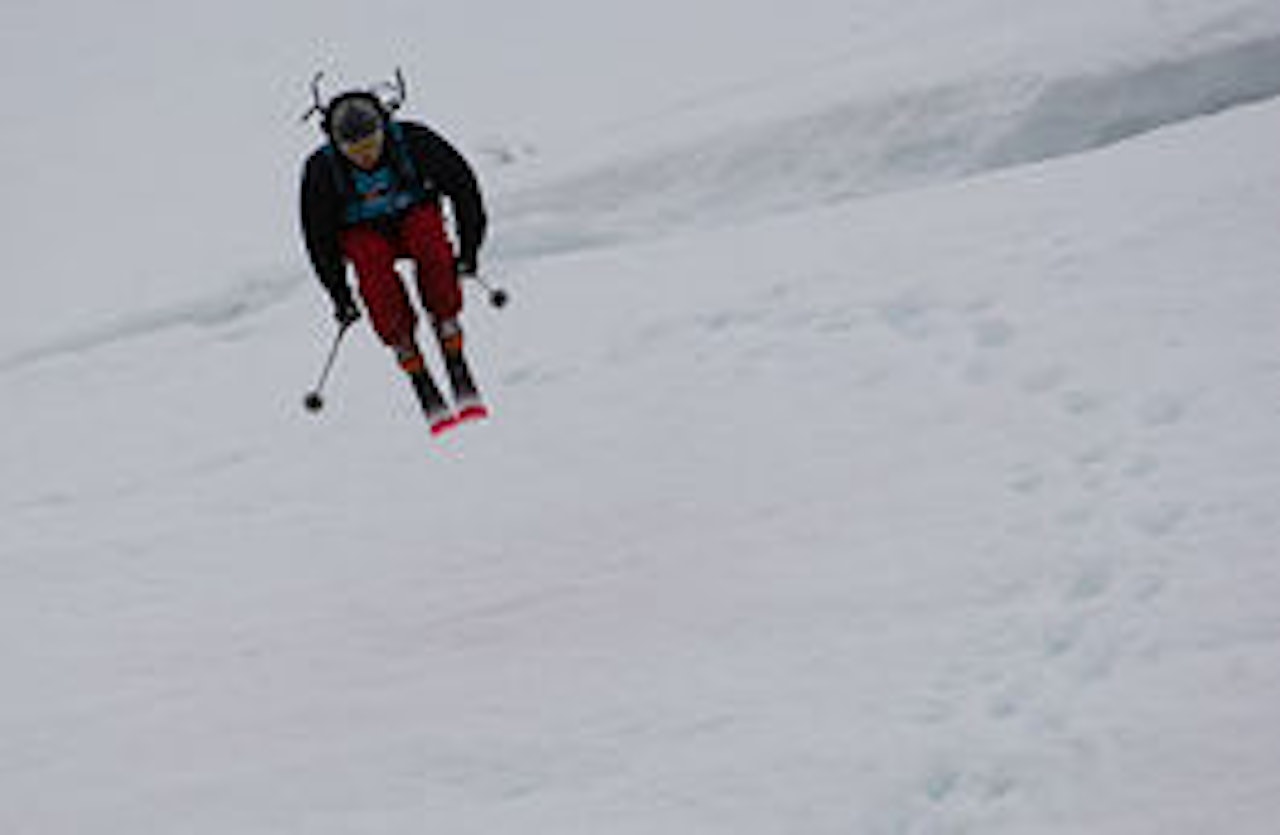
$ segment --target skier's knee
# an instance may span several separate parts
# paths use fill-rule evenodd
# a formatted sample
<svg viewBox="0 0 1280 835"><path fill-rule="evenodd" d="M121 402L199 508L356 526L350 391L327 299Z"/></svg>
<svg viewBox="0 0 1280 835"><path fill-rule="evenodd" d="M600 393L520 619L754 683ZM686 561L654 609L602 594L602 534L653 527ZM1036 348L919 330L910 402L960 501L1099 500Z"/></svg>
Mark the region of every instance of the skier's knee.
<svg viewBox="0 0 1280 835"><path fill-rule="evenodd" d="M463 331L456 318L435 320L434 326L437 337L442 350L446 355L458 355L462 353L464 341Z"/></svg>

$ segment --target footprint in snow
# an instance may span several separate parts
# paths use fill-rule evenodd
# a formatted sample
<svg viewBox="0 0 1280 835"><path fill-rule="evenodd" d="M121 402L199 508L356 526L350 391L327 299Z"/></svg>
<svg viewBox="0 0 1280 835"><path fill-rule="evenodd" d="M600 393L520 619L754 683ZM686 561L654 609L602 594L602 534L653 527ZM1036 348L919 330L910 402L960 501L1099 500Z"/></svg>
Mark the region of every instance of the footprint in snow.
<svg viewBox="0 0 1280 835"><path fill-rule="evenodd" d="M1184 397L1174 394L1165 393L1148 397L1139 408L1139 418L1146 425L1153 428L1169 426L1180 422L1185 416L1188 410L1188 402Z"/></svg>
<svg viewBox="0 0 1280 835"><path fill-rule="evenodd" d="M1006 347L1016 339L1016 328L1006 320L996 317L991 317L976 321L973 325L972 333L976 345L981 348L988 349L994 349Z"/></svg>
<svg viewBox="0 0 1280 835"><path fill-rule="evenodd" d="M1031 372L1024 376L1020 382L1021 389L1025 394L1032 395L1046 394L1062 386L1068 379L1068 373L1062 365L1050 365Z"/></svg>

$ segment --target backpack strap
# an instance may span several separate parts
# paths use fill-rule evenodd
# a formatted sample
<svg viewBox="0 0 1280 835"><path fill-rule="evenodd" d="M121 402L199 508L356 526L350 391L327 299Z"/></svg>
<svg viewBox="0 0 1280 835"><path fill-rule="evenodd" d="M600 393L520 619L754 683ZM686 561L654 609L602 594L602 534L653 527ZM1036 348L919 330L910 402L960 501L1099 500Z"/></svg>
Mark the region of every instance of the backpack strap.
<svg viewBox="0 0 1280 835"><path fill-rule="evenodd" d="M330 141L323 149L325 154L328 158L336 193L341 204L345 206L350 199L353 191L350 175L335 145Z"/></svg>
<svg viewBox="0 0 1280 835"><path fill-rule="evenodd" d="M419 201L429 197L428 191L413 159L402 125L392 120L388 125L387 129L390 140L390 153L393 170L404 186Z"/></svg>
<svg viewBox="0 0 1280 835"><path fill-rule="evenodd" d="M388 121L386 125L387 139L387 162L396 181L398 190L408 195L412 206L427 202L431 199L433 189L425 184L414 162L403 127L398 122ZM356 197L356 188L350 171L335 143L331 140L323 148L324 154L328 157L334 185L344 215L350 223L355 221L351 208Z"/></svg>

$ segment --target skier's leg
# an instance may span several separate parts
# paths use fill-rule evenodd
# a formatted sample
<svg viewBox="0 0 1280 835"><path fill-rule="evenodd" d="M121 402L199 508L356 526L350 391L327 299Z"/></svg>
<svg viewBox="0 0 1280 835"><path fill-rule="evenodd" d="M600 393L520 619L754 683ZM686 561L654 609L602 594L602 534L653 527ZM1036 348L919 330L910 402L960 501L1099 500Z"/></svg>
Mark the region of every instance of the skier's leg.
<svg viewBox="0 0 1280 835"><path fill-rule="evenodd" d="M382 341L395 352L402 367L410 374L422 369L422 361L414 336L417 318L395 266L396 252L395 244L374 230L364 227L355 227L341 233L341 243L344 254L352 263L356 271L360 293L368 310L374 330Z"/></svg>
<svg viewBox="0 0 1280 835"><path fill-rule="evenodd" d="M402 240L406 250L415 263L417 284L423 306L430 315L443 351L447 356L460 354L462 349L462 332L457 320L463 305L463 296L454 265L454 255L439 208L433 205L415 207L406 217L402 229Z"/></svg>
<svg viewBox="0 0 1280 835"><path fill-rule="evenodd" d="M439 208L433 205L417 207L406 217L402 232L402 240L406 250L415 262L419 292L424 307L431 316L432 324L443 355L457 407L459 420L472 420L485 417L488 413L463 353L463 332L458 319L463 305L463 295L455 268L453 251Z"/></svg>
<svg viewBox="0 0 1280 835"><path fill-rule="evenodd" d="M434 433L442 431L454 422L452 412L434 382L415 339L417 317L395 266L397 244L371 229L359 227L342 232L341 245L346 256L355 266L361 295L365 302L375 331L379 337L395 354L398 363L406 374Z"/></svg>

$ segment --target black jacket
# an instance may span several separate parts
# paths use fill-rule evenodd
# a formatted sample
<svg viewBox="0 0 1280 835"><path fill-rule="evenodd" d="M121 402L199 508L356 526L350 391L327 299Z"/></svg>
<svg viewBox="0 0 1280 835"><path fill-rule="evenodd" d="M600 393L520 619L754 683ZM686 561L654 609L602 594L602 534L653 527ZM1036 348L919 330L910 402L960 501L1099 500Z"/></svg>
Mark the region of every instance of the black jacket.
<svg viewBox="0 0 1280 835"><path fill-rule="evenodd" d="M463 156L443 138L426 126L412 122L397 122L403 134L403 145L411 156L412 168L422 180L429 199L438 203L442 195L450 199L455 221L459 259L473 263L486 232L487 220L482 197L475 174ZM317 276L336 303L351 299L346 280L345 262L339 242L339 233L344 227L344 196L339 183L348 182L350 163L326 145L314 152L305 163L301 189L301 220L307 250ZM392 153L392 139L388 137L387 155Z"/></svg>

